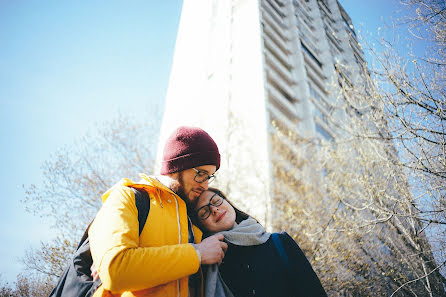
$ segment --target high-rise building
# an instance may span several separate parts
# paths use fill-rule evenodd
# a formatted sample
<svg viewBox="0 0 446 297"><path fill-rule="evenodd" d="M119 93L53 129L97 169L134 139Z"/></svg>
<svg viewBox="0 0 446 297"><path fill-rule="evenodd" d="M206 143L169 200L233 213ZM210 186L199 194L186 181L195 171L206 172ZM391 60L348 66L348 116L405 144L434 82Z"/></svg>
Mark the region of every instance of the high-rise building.
<svg viewBox="0 0 446 297"><path fill-rule="evenodd" d="M227 194L238 207L252 215L268 228L273 229L282 214L277 205L292 199L301 199L304 206L313 203L293 185L309 183L317 188L317 180L324 172L306 174L302 162L305 158L299 144L306 139L338 139L343 136L336 123L345 124L362 113L354 108L335 108L339 102L347 102L348 93L340 91L343 86L365 86L368 77L363 54L350 18L337 0L184 0L159 142L158 157L160 161L165 140L176 127L183 125L198 126L209 132L220 148L222 162L215 185ZM335 244L325 249L325 253L313 250L316 245L321 246L319 239L303 238L302 243L321 260L314 259L315 268L323 276L322 280L332 296L389 295L406 282L436 268L427 241L420 237L420 242L407 244L412 240L406 231L421 231L419 222L396 218L396 224L382 225L373 232L351 235L341 232ZM412 292L441 292L440 276L432 276L432 284L411 282L411 287L399 290L402 297ZM323 191L314 211L312 215L319 216L331 201L330 195ZM399 197L394 185L403 184L400 191L409 191L403 177L399 179L389 176L394 183L390 187L389 196ZM325 226L331 220L329 214L327 220L314 219L310 225ZM397 155L390 145L377 148L393 156ZM361 218L378 218L370 211ZM345 165L354 171L355 164L349 164L347 159ZM353 215L345 207L343 215ZM343 206L339 202L333 213ZM330 245L330 238L326 238L326 246ZM380 174L381 168L377 167L375 173ZM371 128L378 129L372 121ZM305 215L300 204L299 210ZM360 173L355 179L361 179Z"/></svg>
<svg viewBox="0 0 446 297"><path fill-rule="evenodd" d="M218 186L231 192L231 198L246 208L268 227L271 223L274 182L273 164L286 167L297 167L294 161L281 159L272 140L274 125L302 137L318 135L325 138L334 137L334 131L324 119L329 105L336 97L334 81L341 78L349 82L364 62L363 54L356 39L351 20L337 0L302 0L298 1L272 0L239 0L225 1L209 0L195 1L184 0L165 107L158 152L160 158L164 141L171 131L181 125L191 125L203 127L215 138L222 152L222 165L219 173ZM293 141L282 140L280 146L292 151L297 143ZM335 69L335 64L347 65L346 70ZM247 193L251 193L251 197L245 197Z"/></svg>

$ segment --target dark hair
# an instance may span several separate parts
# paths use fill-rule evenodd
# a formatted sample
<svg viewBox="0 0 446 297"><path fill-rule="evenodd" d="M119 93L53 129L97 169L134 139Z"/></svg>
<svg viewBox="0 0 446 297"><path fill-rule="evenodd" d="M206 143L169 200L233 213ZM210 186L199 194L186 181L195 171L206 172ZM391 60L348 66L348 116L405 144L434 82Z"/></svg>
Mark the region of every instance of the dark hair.
<svg viewBox="0 0 446 297"><path fill-rule="evenodd" d="M222 197L234 208L236 216L235 221L238 224L244 220L249 219L247 218L251 216L250 215L240 210L227 198L225 194L218 189L216 188L210 187L206 190L219 194L218 195ZM199 227L205 234L204 228L201 222L193 210L189 211L189 215L193 224Z"/></svg>

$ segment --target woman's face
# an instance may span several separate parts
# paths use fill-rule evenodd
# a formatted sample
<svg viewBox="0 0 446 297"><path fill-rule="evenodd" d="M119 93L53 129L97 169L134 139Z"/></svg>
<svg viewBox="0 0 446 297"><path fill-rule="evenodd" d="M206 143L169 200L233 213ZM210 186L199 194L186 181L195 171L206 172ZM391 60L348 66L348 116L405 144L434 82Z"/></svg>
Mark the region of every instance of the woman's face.
<svg viewBox="0 0 446 297"><path fill-rule="evenodd" d="M204 228L208 231L213 233L223 231L230 230L234 225L236 216L234 208L225 200L217 194L211 191L206 190L199 196L197 204L195 209L197 213L199 219Z"/></svg>

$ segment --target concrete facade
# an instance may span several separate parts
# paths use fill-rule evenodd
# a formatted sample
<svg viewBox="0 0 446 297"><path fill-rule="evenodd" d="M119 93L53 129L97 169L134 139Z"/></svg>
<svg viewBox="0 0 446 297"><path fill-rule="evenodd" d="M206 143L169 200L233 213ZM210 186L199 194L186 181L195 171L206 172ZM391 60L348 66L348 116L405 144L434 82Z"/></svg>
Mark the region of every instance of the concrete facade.
<svg viewBox="0 0 446 297"><path fill-rule="evenodd" d="M160 161L165 140L174 129L182 125L198 126L208 131L218 144L222 154L222 164L218 174L216 186L226 192L239 207L256 217L260 222L269 227L272 223L274 186L277 182L273 167L283 167L286 171L299 172L298 164L286 156L281 156L274 137L278 129L303 138L315 136L327 138L336 137L336 133L325 119L338 96L337 81L341 79L350 83L360 73L364 58L355 36L350 18L336 0L235 0L229 1L207 0L184 0L159 142L158 157ZM296 138L281 137L280 146L292 152L296 147Z"/></svg>

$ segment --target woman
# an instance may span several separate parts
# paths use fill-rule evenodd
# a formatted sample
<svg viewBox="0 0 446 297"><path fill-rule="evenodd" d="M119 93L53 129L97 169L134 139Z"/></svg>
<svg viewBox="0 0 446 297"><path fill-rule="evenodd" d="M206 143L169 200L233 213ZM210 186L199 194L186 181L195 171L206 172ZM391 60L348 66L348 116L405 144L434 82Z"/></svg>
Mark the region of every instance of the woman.
<svg viewBox="0 0 446 297"><path fill-rule="evenodd" d="M191 216L195 224L202 229L206 236L221 232L228 244L228 248L221 266L213 265L206 268L206 274L205 297L236 296L292 297L297 296L327 296L317 276L303 253L291 237L285 232L272 236L253 218L233 206L222 192L214 188L210 188L201 194L197 202L194 212ZM274 236L280 241L279 245L274 242Z"/></svg>

